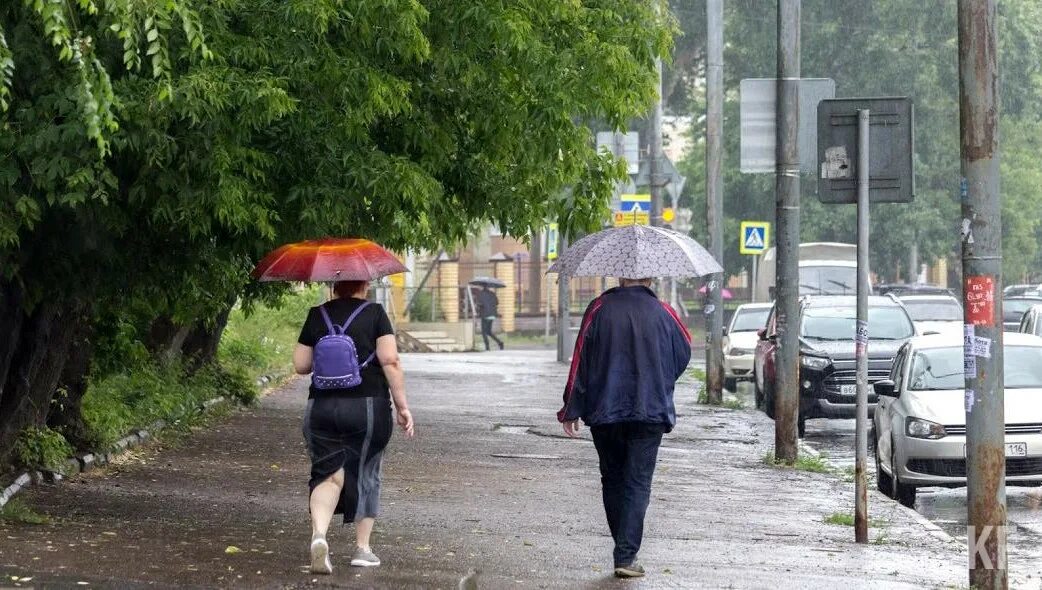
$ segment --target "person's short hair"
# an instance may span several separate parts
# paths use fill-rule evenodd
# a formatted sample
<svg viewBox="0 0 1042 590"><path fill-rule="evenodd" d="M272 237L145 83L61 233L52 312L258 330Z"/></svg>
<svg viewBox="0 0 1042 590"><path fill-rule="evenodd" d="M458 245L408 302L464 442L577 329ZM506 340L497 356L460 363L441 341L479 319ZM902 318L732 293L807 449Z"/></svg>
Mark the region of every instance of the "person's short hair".
<svg viewBox="0 0 1042 590"><path fill-rule="evenodd" d="M650 278L633 279L629 278L619 278L620 285L624 286L637 285L642 285L647 287L651 285L654 279Z"/></svg>
<svg viewBox="0 0 1042 590"><path fill-rule="evenodd" d="M353 296L361 291L368 286L369 281L359 280L348 280L344 281L338 281L334 283L333 290L336 295L341 298L348 298Z"/></svg>

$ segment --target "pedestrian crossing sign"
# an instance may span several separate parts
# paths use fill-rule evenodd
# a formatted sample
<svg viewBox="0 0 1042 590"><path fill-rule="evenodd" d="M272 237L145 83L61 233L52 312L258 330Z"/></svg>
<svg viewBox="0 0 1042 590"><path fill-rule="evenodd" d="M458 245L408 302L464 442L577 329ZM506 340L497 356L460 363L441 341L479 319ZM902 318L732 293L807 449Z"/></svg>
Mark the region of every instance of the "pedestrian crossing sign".
<svg viewBox="0 0 1042 590"><path fill-rule="evenodd" d="M767 249L769 242L769 237L770 223L766 222L750 221L742 221L740 228L740 253L744 255L757 255L762 253Z"/></svg>
<svg viewBox="0 0 1042 590"><path fill-rule="evenodd" d="M619 210L617 210L614 219L614 226L619 227L631 225L650 225L651 198L651 194L622 194L620 200Z"/></svg>

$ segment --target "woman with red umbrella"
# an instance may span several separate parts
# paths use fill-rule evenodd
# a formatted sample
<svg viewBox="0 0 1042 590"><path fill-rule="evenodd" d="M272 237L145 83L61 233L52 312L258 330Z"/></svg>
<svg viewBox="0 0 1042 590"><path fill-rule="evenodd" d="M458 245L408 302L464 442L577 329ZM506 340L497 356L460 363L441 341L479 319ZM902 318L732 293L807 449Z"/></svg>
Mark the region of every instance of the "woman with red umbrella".
<svg viewBox="0 0 1042 590"><path fill-rule="evenodd" d="M286 245L268 255L253 273L260 280L283 280L333 282L334 299L310 309L292 358L297 374L312 374L303 430L312 464L309 503L312 525L311 572L327 574L333 573L326 533L333 516L342 513L345 523L352 521L356 524L356 550L350 565L364 567L381 565L371 547L370 538L378 512L382 453L390 440L394 418L408 437L414 436L414 424L405 395L404 378L392 325L382 306L366 301L369 280L406 271L394 255L368 240L337 240L329 239Z"/></svg>

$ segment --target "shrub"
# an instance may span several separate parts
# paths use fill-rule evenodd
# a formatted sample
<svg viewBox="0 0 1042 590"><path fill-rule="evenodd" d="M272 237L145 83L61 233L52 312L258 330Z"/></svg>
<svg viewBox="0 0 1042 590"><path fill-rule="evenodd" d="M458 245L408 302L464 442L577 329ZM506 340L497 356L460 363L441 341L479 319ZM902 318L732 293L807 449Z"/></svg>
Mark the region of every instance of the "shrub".
<svg viewBox="0 0 1042 590"><path fill-rule="evenodd" d="M73 452L73 448L61 433L46 427L42 428L30 427L21 432L15 443L15 456L21 465L27 468L61 472L64 468L66 460Z"/></svg>

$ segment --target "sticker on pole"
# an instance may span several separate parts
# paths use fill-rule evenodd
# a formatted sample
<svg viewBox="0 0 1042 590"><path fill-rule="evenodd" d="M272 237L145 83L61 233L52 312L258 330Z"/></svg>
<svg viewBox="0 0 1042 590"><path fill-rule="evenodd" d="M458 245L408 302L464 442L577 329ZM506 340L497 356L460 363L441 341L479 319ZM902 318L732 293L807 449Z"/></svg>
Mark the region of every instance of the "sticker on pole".
<svg viewBox="0 0 1042 590"><path fill-rule="evenodd" d="M967 323L977 326L994 326L994 280L992 276L970 276L965 278L965 289L966 319Z"/></svg>
<svg viewBox="0 0 1042 590"><path fill-rule="evenodd" d="M868 323L867 321L857 320L856 325L855 343L856 345L856 355L860 356L866 354L869 340Z"/></svg>
<svg viewBox="0 0 1042 590"><path fill-rule="evenodd" d="M768 247L769 239L770 223L766 222L752 221L742 221L740 227L740 254L747 255L757 255L763 253Z"/></svg>

